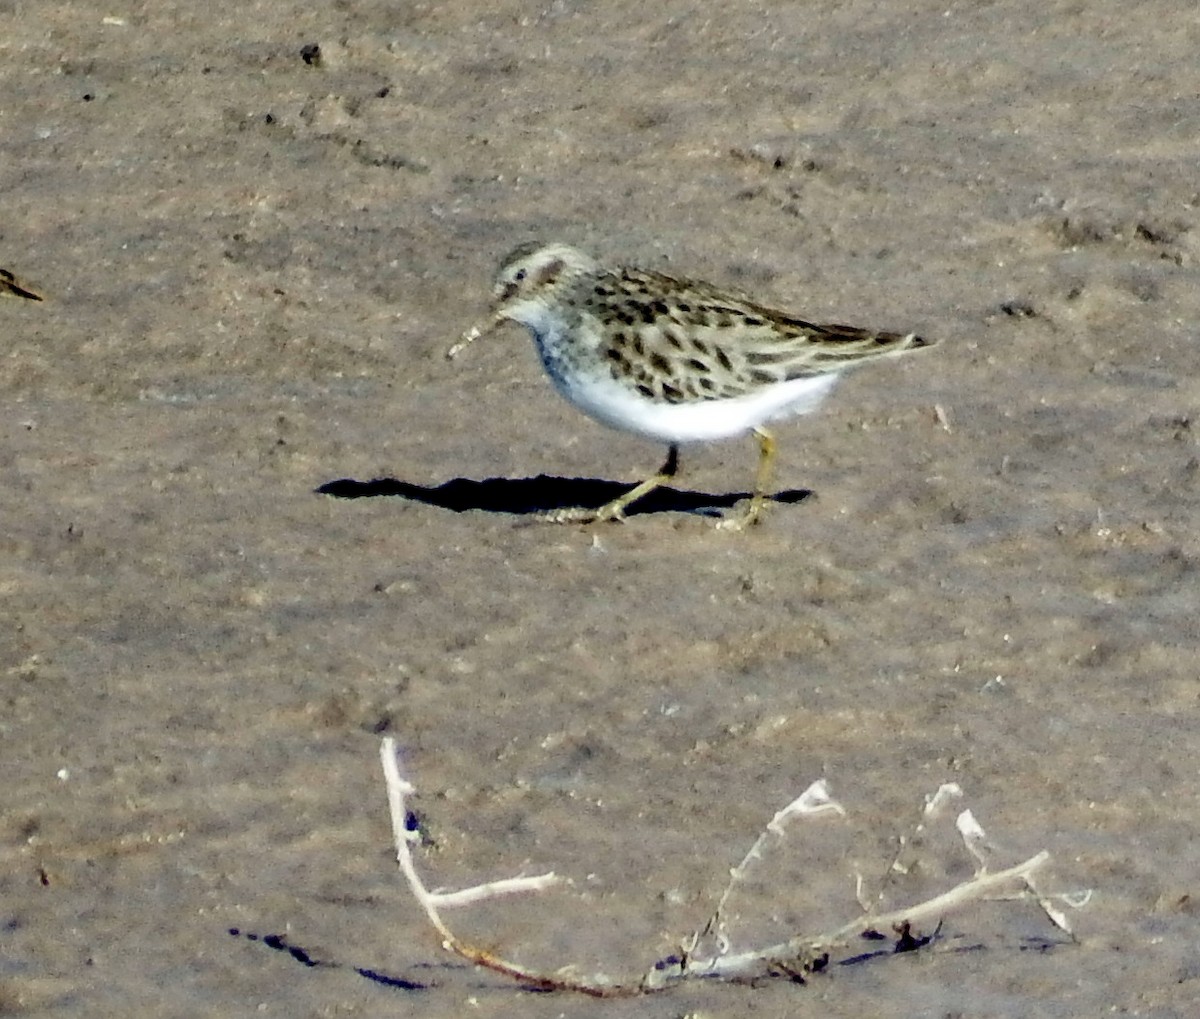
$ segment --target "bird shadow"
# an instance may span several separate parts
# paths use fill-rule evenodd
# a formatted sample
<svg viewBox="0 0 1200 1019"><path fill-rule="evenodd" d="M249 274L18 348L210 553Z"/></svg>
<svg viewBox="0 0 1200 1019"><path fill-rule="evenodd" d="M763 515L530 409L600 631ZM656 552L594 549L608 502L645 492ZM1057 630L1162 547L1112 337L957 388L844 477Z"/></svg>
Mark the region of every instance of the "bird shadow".
<svg viewBox="0 0 1200 1019"><path fill-rule="evenodd" d="M480 480L454 478L439 485L424 486L394 478L379 478L368 481L340 479L327 482L316 489L317 493L343 499L398 497L455 512L481 511L514 515L534 515L574 507L601 507L634 487L610 480L539 475L531 478L491 478ZM684 490L663 486L641 498L626 510L626 516L674 512L716 516L751 496L748 492L716 494ZM773 502L791 504L802 502L814 494L810 489L784 490L768 497Z"/></svg>

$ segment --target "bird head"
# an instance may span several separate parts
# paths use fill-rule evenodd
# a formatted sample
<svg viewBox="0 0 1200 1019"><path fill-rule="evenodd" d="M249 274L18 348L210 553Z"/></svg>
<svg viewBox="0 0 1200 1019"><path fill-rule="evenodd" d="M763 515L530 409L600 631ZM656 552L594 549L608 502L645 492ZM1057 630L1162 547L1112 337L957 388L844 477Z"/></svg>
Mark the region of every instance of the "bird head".
<svg viewBox="0 0 1200 1019"><path fill-rule="evenodd" d="M548 303L552 301L555 293L581 275L598 270L598 263L584 252L562 243L543 244L534 242L517 247L503 259L497 271L492 293L492 310L489 318L465 332L459 342L447 352L447 357L453 358L468 344L492 331L506 319L532 326L541 318Z"/></svg>

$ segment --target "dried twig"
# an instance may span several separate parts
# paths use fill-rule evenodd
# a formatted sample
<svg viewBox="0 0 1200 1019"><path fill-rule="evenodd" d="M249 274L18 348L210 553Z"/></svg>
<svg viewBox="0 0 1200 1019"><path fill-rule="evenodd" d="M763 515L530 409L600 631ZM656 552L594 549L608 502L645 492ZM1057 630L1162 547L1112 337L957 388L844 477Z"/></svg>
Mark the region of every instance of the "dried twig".
<svg viewBox="0 0 1200 1019"><path fill-rule="evenodd" d="M541 876L504 879L450 893L429 891L418 875L410 847L418 837L409 827L406 797L415 792L414 787L400 774L394 738L384 737L381 747L381 757L387 789L397 860L413 894L442 940L443 947L472 963L514 978L530 986L544 990L570 990L596 997L630 996L641 992L640 986L619 986L539 973L503 959L486 950L462 941L452 932L441 918L440 909L470 904L505 895L546 889L562 882L553 872Z"/></svg>
<svg viewBox="0 0 1200 1019"><path fill-rule="evenodd" d="M818 780L810 785L801 796L776 813L739 864L730 870L730 879L713 913L703 928L684 942L680 967L686 971L690 959L705 940L712 937L715 941L717 954L722 955L729 951L729 943L722 930L725 907L736 886L745 880L754 864L760 861L771 837L784 838L786 823L795 817L808 817L833 813L844 816L846 811L831 797L825 780Z"/></svg>
<svg viewBox="0 0 1200 1019"><path fill-rule="evenodd" d="M1070 934L1065 914L1053 904L1057 900L1076 908L1086 903L1088 896L1044 895L1034 884L1034 874L1051 859L1045 850L1017 865L989 874L986 859L986 835L969 810L960 811L955 822L964 844L977 863L973 878L925 901L881 913L867 907L861 917L826 932L797 936L775 945L732 954L721 922L729 897L763 855L770 838L783 838L786 823L797 817L845 813L820 780L775 815L736 868L707 924L684 942L682 955L658 962L643 979L614 982L602 977L580 978L566 972L544 973L506 960L460 939L446 925L440 911L512 894L540 891L562 883L554 873L493 881L454 892L429 892L417 872L410 846L420 838L408 823L407 798L416 790L400 773L394 739L384 738L381 749L398 864L412 892L447 949L470 962L505 975L537 989L572 991L595 997L624 997L664 990L688 978L744 979L782 974L801 981L829 951L867 933L892 929L907 932L911 925L937 921L966 904L1021 889L1017 897L1036 900L1053 924ZM945 785L927 803L923 817L930 819L951 799L962 796L957 786ZM705 957L696 955L700 946L711 940L713 946Z"/></svg>

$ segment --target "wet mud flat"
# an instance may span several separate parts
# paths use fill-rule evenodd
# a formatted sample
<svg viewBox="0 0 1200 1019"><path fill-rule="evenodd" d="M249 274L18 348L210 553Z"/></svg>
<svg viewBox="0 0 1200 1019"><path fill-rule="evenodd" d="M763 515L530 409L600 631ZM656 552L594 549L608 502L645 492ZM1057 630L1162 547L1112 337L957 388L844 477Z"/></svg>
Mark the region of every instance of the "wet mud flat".
<svg viewBox="0 0 1200 1019"><path fill-rule="evenodd" d="M558 1015L1100 1015L1188 1016L1199 997L1193 895L1197 865L1197 431L1196 37L1183 4L1029 6L1008 0L980 8L822 4L780 8L605 5L210 5L96 10L80 4L0 3L0 266L28 293L0 296L2 424L0 714L0 1011L19 1014ZM714 533L711 516L751 486L754 444L734 441L688 453L672 488L621 527L542 527L528 509L633 483L660 462L663 450L599 429L554 396L523 333L503 330L448 364L443 352L483 311L495 260L531 238L561 239L607 258L727 284L815 319L918 331L941 341L929 355L847 377L819 415L779 428L778 501L746 535ZM698 985L630 1002L531 993L443 954L397 875L377 754L380 736L396 737L420 794L422 872L436 886L554 870L572 885L455 915L463 936L534 965L636 975L705 922L740 857L775 811L822 777L849 814L792 832L732 900L729 931L737 949L853 918L855 873L881 877L928 792L957 781L1004 864L1051 851L1050 888L1096 890L1066 940L1028 903L992 903L954 915L928 949L757 986ZM895 898L962 881L972 861L936 841Z"/></svg>

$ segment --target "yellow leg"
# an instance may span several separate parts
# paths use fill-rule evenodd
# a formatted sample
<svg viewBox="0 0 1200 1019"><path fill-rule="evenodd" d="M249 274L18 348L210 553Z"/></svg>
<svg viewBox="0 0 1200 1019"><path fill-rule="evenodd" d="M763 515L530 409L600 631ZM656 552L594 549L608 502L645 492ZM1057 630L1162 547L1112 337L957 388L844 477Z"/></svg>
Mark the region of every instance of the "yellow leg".
<svg viewBox="0 0 1200 1019"><path fill-rule="evenodd" d="M757 427L752 431L759 443L760 453L754 491L746 512L740 516L722 520L717 524L718 529L739 531L757 522L760 516L766 496L766 489L771 475L776 452L776 445L773 435L765 428Z"/></svg>
<svg viewBox="0 0 1200 1019"><path fill-rule="evenodd" d="M596 509L583 507L555 509L540 515L540 519L554 523L588 523L611 520L624 521L626 508L673 478L678 470L678 448L671 445L666 461L655 475L645 480L616 499Z"/></svg>

